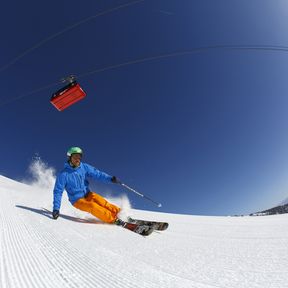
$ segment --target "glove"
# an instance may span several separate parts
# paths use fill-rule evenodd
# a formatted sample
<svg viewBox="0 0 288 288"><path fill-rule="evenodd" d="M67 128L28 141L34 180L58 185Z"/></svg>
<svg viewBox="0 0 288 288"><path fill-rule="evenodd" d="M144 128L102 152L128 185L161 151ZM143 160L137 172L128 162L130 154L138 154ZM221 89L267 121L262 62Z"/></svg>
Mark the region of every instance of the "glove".
<svg viewBox="0 0 288 288"><path fill-rule="evenodd" d="M55 219L56 220L59 216L59 210L53 210L52 216L54 220Z"/></svg>
<svg viewBox="0 0 288 288"><path fill-rule="evenodd" d="M111 182L116 184L120 184L121 182L119 179L118 180L116 176L114 176L111 178Z"/></svg>

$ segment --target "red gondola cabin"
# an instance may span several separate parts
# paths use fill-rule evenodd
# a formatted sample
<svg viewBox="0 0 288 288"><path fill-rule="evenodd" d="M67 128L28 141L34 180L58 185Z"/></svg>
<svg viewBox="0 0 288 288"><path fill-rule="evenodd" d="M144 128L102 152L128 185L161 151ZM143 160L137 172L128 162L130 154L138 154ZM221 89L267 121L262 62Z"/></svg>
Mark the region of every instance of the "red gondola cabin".
<svg viewBox="0 0 288 288"><path fill-rule="evenodd" d="M50 100L51 104L59 111L62 111L68 107L82 99L86 96L86 94L77 82L75 80L70 83L53 94Z"/></svg>

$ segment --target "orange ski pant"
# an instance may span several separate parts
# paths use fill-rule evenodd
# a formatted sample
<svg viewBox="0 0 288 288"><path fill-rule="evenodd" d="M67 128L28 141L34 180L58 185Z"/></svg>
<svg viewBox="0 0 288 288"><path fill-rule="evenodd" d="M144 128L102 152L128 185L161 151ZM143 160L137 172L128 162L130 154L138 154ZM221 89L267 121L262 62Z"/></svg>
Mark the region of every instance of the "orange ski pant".
<svg viewBox="0 0 288 288"><path fill-rule="evenodd" d="M110 203L104 198L98 194L97 194L93 192L89 192L87 196L85 198L81 198L74 203L73 206L78 209L85 211L93 215L104 222L109 223L111 223L115 222L118 212L119 214L120 209L119 207Z"/></svg>

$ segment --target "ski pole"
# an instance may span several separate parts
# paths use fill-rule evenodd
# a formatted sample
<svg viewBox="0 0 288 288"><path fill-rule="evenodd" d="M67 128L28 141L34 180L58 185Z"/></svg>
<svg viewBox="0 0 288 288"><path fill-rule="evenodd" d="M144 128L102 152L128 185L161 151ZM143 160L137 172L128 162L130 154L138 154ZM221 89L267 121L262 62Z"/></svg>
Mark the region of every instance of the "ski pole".
<svg viewBox="0 0 288 288"><path fill-rule="evenodd" d="M152 202L158 206L158 207L162 207L162 204L157 202L156 202L150 198L138 192L132 188L127 185L123 183L120 183L122 186L138 195Z"/></svg>

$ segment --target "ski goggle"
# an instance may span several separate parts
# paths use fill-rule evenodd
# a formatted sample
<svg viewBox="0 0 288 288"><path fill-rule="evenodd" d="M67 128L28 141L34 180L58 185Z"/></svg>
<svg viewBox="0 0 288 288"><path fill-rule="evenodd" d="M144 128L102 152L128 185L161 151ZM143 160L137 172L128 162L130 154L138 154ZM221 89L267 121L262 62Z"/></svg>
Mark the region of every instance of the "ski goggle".
<svg viewBox="0 0 288 288"><path fill-rule="evenodd" d="M73 160L81 160L82 158L82 154L76 153L75 153L70 156Z"/></svg>

